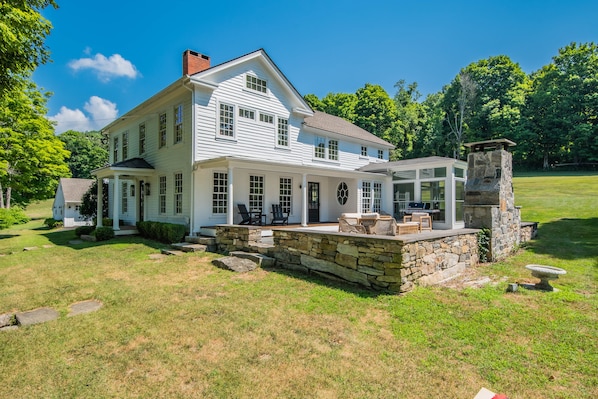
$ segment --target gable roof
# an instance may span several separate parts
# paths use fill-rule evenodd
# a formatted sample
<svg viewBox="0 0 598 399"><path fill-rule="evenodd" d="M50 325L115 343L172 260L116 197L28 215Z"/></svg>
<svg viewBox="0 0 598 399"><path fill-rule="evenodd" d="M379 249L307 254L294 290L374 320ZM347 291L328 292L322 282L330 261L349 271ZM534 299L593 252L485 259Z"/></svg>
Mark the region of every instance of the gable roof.
<svg viewBox="0 0 598 399"><path fill-rule="evenodd" d="M65 202L81 202L83 195L87 192L94 182L94 179L68 178L61 178L59 183L62 188L62 190Z"/></svg>
<svg viewBox="0 0 598 399"><path fill-rule="evenodd" d="M313 111L297 90L268 55L265 50L262 48L217 65L211 67L203 71L190 75L191 82L210 87L214 83L204 80L214 74L231 67L253 60L259 60L275 78L292 99L295 106L292 111L308 116L313 114Z"/></svg>
<svg viewBox="0 0 598 399"><path fill-rule="evenodd" d="M118 162L111 165L111 167L125 168L142 169L153 169L155 168L144 159L143 158L135 157L137 158L133 158Z"/></svg>
<svg viewBox="0 0 598 399"><path fill-rule="evenodd" d="M342 118L319 111L314 111L314 115L304 118L304 126L319 130L338 134L347 137L359 140L365 140L377 145L393 149L396 147L388 142L361 128L349 122Z"/></svg>

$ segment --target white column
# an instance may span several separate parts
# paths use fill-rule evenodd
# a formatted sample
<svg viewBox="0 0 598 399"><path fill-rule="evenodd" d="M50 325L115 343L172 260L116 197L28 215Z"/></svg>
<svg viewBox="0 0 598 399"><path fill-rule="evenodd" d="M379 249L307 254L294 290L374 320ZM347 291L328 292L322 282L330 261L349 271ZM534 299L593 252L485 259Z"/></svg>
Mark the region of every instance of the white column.
<svg viewBox="0 0 598 399"><path fill-rule="evenodd" d="M234 224L234 193L233 186L234 188L233 179L233 167L229 167L228 170L228 177L227 175L228 182L227 205L227 224Z"/></svg>
<svg viewBox="0 0 598 399"><path fill-rule="evenodd" d="M113 209L112 217L113 219L113 230L116 231L120 230L119 227L119 217L120 211L119 206L121 197L120 191L120 187L119 176L115 174L114 178Z"/></svg>
<svg viewBox="0 0 598 399"><path fill-rule="evenodd" d="M97 178L97 213L96 217L97 219L96 223L96 227L103 227L103 221L102 223L103 213L103 179L101 178Z"/></svg>
<svg viewBox="0 0 598 399"><path fill-rule="evenodd" d="M307 178L307 174L303 174L302 177L302 186L301 184L302 192L301 191L302 199L302 204L301 221L301 225L305 227L308 225L308 195Z"/></svg>

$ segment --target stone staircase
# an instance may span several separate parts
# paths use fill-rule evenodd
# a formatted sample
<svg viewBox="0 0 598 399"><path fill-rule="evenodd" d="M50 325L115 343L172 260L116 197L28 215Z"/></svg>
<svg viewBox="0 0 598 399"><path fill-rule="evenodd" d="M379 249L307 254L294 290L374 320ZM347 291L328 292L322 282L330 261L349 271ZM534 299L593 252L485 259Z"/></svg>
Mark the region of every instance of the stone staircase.
<svg viewBox="0 0 598 399"><path fill-rule="evenodd" d="M264 254L273 245L271 244L253 246L252 250L257 250L258 252L233 251L226 257L214 260L213 262L216 266L230 270L240 272L245 272L250 271L258 267L274 267L276 263L275 259ZM161 249L161 255L168 255L179 256L186 253L209 252L217 252L217 248L215 238L211 237L197 236L186 236L184 242L171 244L170 247Z"/></svg>

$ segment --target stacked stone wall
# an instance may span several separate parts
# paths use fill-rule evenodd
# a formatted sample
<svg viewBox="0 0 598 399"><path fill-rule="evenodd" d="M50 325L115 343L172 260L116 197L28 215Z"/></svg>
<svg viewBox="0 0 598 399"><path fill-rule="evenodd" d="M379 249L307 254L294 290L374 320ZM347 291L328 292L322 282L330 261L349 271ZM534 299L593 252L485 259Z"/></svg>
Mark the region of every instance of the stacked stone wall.
<svg viewBox="0 0 598 399"><path fill-rule="evenodd" d="M395 237L350 234L289 229L290 230L274 230L274 244L266 254L276 259L278 265L282 267L320 275L353 283L375 290L393 293L409 292L416 285L432 285L457 275L478 262L477 234L475 230L464 230L460 232L447 232L445 236L423 240L405 240ZM259 241L259 228L250 228L243 226L222 225L217 227L217 242L221 252L231 252L235 250L247 250ZM251 229L251 233L242 231Z"/></svg>

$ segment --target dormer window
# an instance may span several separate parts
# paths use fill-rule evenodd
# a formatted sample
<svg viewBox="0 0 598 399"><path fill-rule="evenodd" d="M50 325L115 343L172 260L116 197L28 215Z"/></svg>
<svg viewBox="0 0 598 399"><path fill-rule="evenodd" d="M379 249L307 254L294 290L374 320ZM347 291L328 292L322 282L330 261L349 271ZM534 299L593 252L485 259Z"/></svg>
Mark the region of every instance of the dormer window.
<svg viewBox="0 0 598 399"><path fill-rule="evenodd" d="M378 153L378 159L384 159L384 150L380 150L379 148Z"/></svg>
<svg viewBox="0 0 598 399"><path fill-rule="evenodd" d="M262 93L267 93L267 84L266 80L261 79L251 75L247 74L246 77L246 88L255 91Z"/></svg>

